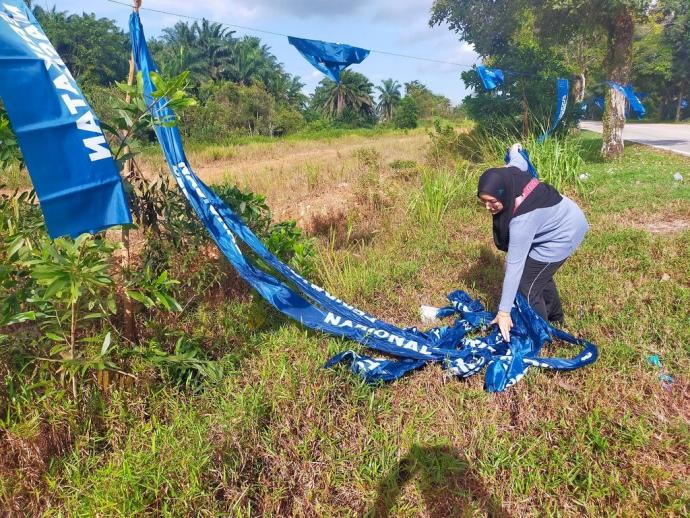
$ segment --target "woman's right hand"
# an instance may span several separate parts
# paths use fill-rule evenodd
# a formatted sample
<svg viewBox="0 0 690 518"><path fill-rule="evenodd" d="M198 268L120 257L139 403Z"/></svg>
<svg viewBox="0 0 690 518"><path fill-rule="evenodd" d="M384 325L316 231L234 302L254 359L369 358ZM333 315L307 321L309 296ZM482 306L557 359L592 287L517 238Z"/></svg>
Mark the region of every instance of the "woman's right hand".
<svg viewBox="0 0 690 518"><path fill-rule="evenodd" d="M510 342L510 330L512 329L513 325L511 316L509 312L499 311L496 316L489 325L497 324L503 338L506 342Z"/></svg>
<svg viewBox="0 0 690 518"><path fill-rule="evenodd" d="M518 142L518 143L513 144L510 149L511 154L515 152L518 152L522 150L523 149L521 143Z"/></svg>

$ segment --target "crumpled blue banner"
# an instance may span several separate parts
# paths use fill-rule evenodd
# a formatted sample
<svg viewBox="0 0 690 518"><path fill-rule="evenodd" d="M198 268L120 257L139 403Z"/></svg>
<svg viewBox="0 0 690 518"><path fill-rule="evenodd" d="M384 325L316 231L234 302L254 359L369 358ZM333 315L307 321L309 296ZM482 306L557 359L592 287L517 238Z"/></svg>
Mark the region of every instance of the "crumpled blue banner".
<svg viewBox="0 0 690 518"><path fill-rule="evenodd" d="M491 359L487 354L493 350L507 351L500 337L494 333L495 348L490 342L482 343L471 349L463 346L463 341L469 329L486 324L494 317L461 291L448 296L451 304L440 312L447 316L463 313L452 325L424 332L413 328L403 329L378 319L346 303L305 279L273 255L230 208L225 205L193 172L186 159L178 128L157 126L156 133L171 171L179 187L215 242L242 278L246 281L272 306L287 316L310 328L357 341L369 348L407 361L376 366L381 379L390 380L430 361L445 362L451 372L467 372L482 366ZM135 65L142 73L145 95L157 118L169 120L175 116L162 99L154 103L151 95L154 89L149 74L156 69L147 47L138 13L133 13L130 18L130 31ZM266 264L288 283L248 262L238 246L238 240L242 241ZM360 371L365 372L374 365L362 360ZM515 311L535 312L519 305ZM586 365L597 357L582 361L578 366ZM539 337L545 338L549 335L541 328ZM343 354L339 359L354 358L351 354ZM574 342L584 346L586 342Z"/></svg>
<svg viewBox="0 0 690 518"><path fill-rule="evenodd" d="M98 120L66 66L51 44L30 10L22 0L3 0L0 4L0 93L26 163L43 212L48 232L52 238L64 235L76 236L85 232L96 232L112 226L132 223L122 181Z"/></svg>
<svg viewBox="0 0 690 518"><path fill-rule="evenodd" d="M499 69L495 68L489 68L480 65L476 67L479 76L485 89L490 91L495 89L503 84L505 80L505 76L503 71Z"/></svg>
<svg viewBox="0 0 690 518"><path fill-rule="evenodd" d="M340 83L340 72L352 64L360 63L370 54L369 50L344 44L327 42L300 38L288 36L289 43L293 45L307 61L320 71L325 74L336 83Z"/></svg>
<svg viewBox="0 0 690 518"><path fill-rule="evenodd" d="M480 332L494 315L487 312L479 301L471 299L463 290L449 294L451 305L438 311L439 318L460 314L451 328L439 327L426 332L436 337L436 347L453 349L459 357L448 357L442 362L450 374L463 378L467 378L478 373L486 366L485 389L490 392L499 392L518 382L531 367L536 367L564 371L577 369L594 362L598 356L597 348L587 340L578 339L552 326L541 318L529 305L524 297L519 292L511 314L513 325L510 343L505 342L497 329L491 330L487 335L470 338L467 334ZM350 362L352 371L369 383L388 382L396 380L408 373L423 367L430 361L416 361L399 354L400 360L371 357L350 350L330 358L325 367L331 367L340 362ZM541 357L540 352L544 345L556 339L580 347L580 353L572 359ZM453 333L448 341L447 332L452 329L462 329L462 333Z"/></svg>
<svg viewBox="0 0 690 518"><path fill-rule="evenodd" d="M631 109L637 116L639 118L643 118L646 114L646 109L640 100L635 93L633 89L632 85L629 84L625 87L618 83L611 81L607 81L607 84L611 87L622 93L627 99Z"/></svg>

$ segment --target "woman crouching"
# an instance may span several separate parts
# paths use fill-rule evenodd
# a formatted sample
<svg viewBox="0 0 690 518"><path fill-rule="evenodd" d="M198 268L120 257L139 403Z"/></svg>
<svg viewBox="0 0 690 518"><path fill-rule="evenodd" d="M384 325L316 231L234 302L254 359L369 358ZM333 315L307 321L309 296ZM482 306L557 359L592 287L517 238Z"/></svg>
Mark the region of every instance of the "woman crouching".
<svg viewBox="0 0 690 518"><path fill-rule="evenodd" d="M509 152L510 161L506 167L489 169L482 174L478 183L478 197L493 217L493 236L496 247L507 253L501 299L496 318L491 322L497 324L504 339L509 342L512 323L510 314L518 289L526 297L529 303L542 318L562 325L564 317L560 300L553 275L582 242L589 227L584 214L576 203L549 185L533 178L528 172L527 162L519 152L522 146L516 143Z"/></svg>

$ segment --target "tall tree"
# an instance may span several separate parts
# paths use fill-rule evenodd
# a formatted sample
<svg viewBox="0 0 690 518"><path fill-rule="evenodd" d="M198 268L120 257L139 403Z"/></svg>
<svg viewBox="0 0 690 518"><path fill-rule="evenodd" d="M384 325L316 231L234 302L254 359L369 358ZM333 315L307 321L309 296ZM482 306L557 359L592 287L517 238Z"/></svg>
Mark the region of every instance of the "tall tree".
<svg viewBox="0 0 690 518"><path fill-rule="evenodd" d="M536 36L544 41L565 43L579 34L590 35L599 31L606 36L606 79L622 84L627 84L631 76L633 39L636 21L644 17L657 0L436 0L432 9L431 24L446 22L465 40L473 44L480 55L487 57L500 52L513 43L513 37L525 24L533 23ZM625 96L614 88L608 88L607 93L602 153L606 158L618 157L623 151L622 131L625 123Z"/></svg>
<svg viewBox="0 0 690 518"><path fill-rule="evenodd" d="M595 30L603 31L607 38L605 67L607 80L623 85L629 84L631 78L634 34L636 23L646 15L656 0L536 0L537 25L541 33L550 38L561 39L570 37L574 34L590 34ZM621 156L624 148L623 133L626 103L624 94L613 87L608 87L606 95L606 104L603 120L603 136L602 155L609 159Z"/></svg>
<svg viewBox="0 0 690 518"><path fill-rule="evenodd" d="M345 69L341 74L339 85L327 78L322 79L315 91L312 98L313 105L324 112L328 117L336 117L341 115L344 110L348 109L355 113L368 117L374 114L374 102L372 97L373 89L373 84L362 74Z"/></svg>
<svg viewBox="0 0 690 518"><path fill-rule="evenodd" d="M647 93L649 101L654 104L658 103L658 118L663 120L669 116L669 107L672 102L675 86L673 79L673 53L671 48L664 40L664 27L659 19L653 18L645 25L640 25L636 31L633 52L632 81L636 88Z"/></svg>
<svg viewBox="0 0 690 518"><path fill-rule="evenodd" d="M690 2L686 0L666 0L661 2L656 6L664 15L663 23L665 28L663 36L664 43L670 47L672 54L672 77L677 89L675 120L680 121L682 112L683 101L688 102L690 97Z"/></svg>
<svg viewBox="0 0 690 518"><path fill-rule="evenodd" d="M409 82L404 83L405 95L413 98L418 111L418 116L422 118L437 116L449 116L452 112L452 103L447 97L433 92L425 85L418 80L414 80Z"/></svg>
<svg viewBox="0 0 690 518"><path fill-rule="evenodd" d="M56 7L47 10L37 6L33 12L58 53L62 58L76 79L83 83L106 85L122 80L127 74L130 49L129 39L113 20L102 18L96 18L95 14L69 15L65 12L57 11Z"/></svg>
<svg viewBox="0 0 690 518"><path fill-rule="evenodd" d="M381 85L375 87L379 93L379 101L378 99L377 109L382 120L390 122L393 118L397 106L401 100L401 93L400 91L401 85L396 81L390 78L382 81Z"/></svg>

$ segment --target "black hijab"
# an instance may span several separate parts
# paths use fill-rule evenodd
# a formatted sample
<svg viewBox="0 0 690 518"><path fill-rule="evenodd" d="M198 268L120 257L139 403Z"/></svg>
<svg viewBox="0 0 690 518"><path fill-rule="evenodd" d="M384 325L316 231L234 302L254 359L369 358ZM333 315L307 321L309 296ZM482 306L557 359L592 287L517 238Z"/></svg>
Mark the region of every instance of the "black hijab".
<svg viewBox="0 0 690 518"><path fill-rule="evenodd" d="M541 182L519 206L514 213L515 199L522 194L525 187L532 178L530 174L516 167L488 168L481 176L478 183L478 197L481 193L490 195L501 201L503 205L503 210L493 216L493 237L497 248L507 252L509 243L509 225L512 218L530 212L535 209L553 206L562 200L561 196L551 185Z"/></svg>

